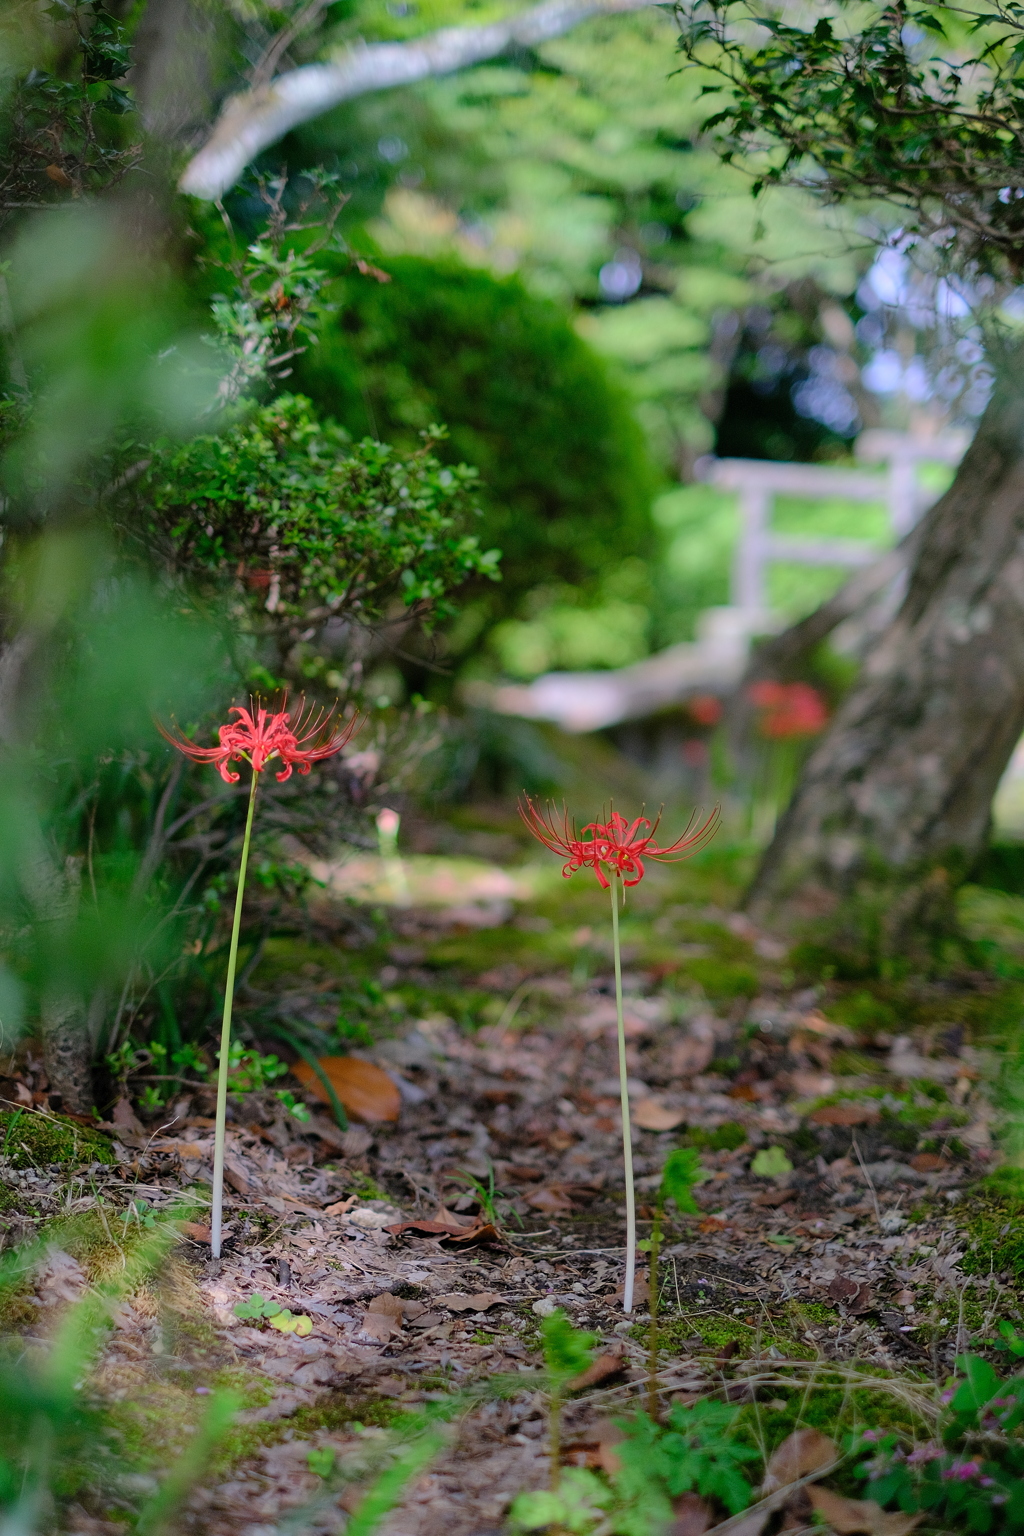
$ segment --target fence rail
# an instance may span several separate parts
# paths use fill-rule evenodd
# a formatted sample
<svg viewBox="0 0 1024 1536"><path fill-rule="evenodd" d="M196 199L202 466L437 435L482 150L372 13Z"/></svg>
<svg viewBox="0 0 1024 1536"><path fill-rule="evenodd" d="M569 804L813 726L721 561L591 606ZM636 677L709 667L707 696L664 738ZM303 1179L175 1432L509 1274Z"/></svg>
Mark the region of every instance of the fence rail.
<svg viewBox="0 0 1024 1536"><path fill-rule="evenodd" d="M711 485L738 492L741 526L732 568L731 606L751 614L767 612L766 568L774 561L855 567L869 563L880 553L875 543L851 539L805 539L774 533L771 526L775 499L779 494L810 499L834 498L886 505L893 540L902 539L931 503L931 493L919 483L919 466L925 462L959 463L968 441L966 434L948 431L942 437L926 439L881 430L863 432L857 443L857 458L885 466L881 471L757 460L704 458L698 466L700 478Z"/></svg>

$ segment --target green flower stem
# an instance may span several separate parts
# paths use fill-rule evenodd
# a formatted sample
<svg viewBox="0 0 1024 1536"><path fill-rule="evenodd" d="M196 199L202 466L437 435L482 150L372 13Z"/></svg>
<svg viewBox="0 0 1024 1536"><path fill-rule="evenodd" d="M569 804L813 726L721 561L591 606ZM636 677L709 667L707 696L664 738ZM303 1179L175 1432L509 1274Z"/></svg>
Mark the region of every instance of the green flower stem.
<svg viewBox="0 0 1024 1536"><path fill-rule="evenodd" d="M220 1258L221 1244L226 1126L226 1108L234 989L246 874L259 774L254 771L252 777L245 830L241 855L232 932L229 952L219 1058L215 1128L215 1145L211 1221L211 1251L214 1258Z"/></svg>
<svg viewBox="0 0 1024 1536"><path fill-rule="evenodd" d="M624 1283L624 1312L632 1313L637 1239L635 1193L634 1187L631 1136L631 1127L627 1079L626 1044L624 1024L619 919L619 906L621 886L620 875L612 870L610 883L617 1020L618 1052L622 1119L627 1225L626 1265Z"/></svg>

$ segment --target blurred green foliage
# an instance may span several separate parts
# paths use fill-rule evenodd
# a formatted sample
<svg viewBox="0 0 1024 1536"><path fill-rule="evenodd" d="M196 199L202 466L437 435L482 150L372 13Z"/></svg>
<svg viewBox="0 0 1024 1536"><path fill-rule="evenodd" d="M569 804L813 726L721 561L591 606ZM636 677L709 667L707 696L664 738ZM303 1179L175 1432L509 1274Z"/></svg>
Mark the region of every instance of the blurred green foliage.
<svg viewBox="0 0 1024 1536"><path fill-rule="evenodd" d="M575 334L563 309L528 294L518 278L499 279L455 261L403 256L386 261L392 281L385 285L346 275L334 287L339 317L297 364L297 383L357 436L367 432L407 447L435 420L450 424L446 458L471 462L480 472L485 511L481 537L502 549L503 590L488 594L489 606L505 613L522 593L545 579L592 586L618 559L647 550L652 534L648 510L653 481L641 433L633 422L624 395L610 381L605 367Z"/></svg>

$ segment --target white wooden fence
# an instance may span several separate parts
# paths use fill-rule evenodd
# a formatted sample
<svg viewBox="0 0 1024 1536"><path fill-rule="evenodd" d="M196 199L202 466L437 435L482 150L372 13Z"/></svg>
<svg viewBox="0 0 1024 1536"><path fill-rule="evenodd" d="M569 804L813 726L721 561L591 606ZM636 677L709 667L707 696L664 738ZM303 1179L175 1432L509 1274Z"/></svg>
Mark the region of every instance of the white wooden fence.
<svg viewBox="0 0 1024 1536"><path fill-rule="evenodd" d="M879 554L878 547L864 540L799 538L772 532L774 500L779 494L810 499L834 498L864 502L886 502L892 534L898 540L904 536L931 502L931 493L919 483L918 469L921 462L959 463L968 441L966 434L948 431L940 437L923 439L900 433L877 430L861 434L856 447L857 457L866 463L884 463L885 472L773 461L705 458L697 465L702 481L738 493L741 526L732 568L731 605L744 613L763 614L767 611L766 570L772 561L853 567L870 563Z"/></svg>
<svg viewBox="0 0 1024 1536"><path fill-rule="evenodd" d="M612 670L548 673L527 684L469 683L463 691L468 702L499 713L555 722L569 732L595 731L630 719L642 718L702 692L725 694L740 684L752 635L777 628L781 619L767 611L765 574L771 560L851 566L868 564L882 553L877 545L854 539L799 539L772 532L773 501L778 494L811 498L838 498L887 504L892 534L901 539L932 501L932 494L918 482L921 462L958 463L967 445L967 435L948 432L941 437L923 440L896 433L868 430L857 441L857 457L866 464L884 464L884 471L765 461L704 459L698 467L703 481L739 493L742 528L733 564L731 606L708 609L698 617L696 641L679 643L630 666Z"/></svg>

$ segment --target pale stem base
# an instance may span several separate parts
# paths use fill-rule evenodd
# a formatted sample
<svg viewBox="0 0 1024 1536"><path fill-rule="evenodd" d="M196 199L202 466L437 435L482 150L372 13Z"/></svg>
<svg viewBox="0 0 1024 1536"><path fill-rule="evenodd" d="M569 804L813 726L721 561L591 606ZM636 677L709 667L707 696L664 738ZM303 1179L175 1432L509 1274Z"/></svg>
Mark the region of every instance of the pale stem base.
<svg viewBox="0 0 1024 1536"><path fill-rule="evenodd" d="M625 1313L632 1313L637 1240L635 1196L632 1155L631 1134L623 1005L621 956L619 929L619 905L621 890L621 881L617 873L613 872L610 880L616 1001L618 1050L626 1200L627 1234L623 1303Z"/></svg>
<svg viewBox="0 0 1024 1536"><path fill-rule="evenodd" d="M219 1058L215 1127L215 1143L211 1219L211 1253L216 1260L221 1254L227 1092L230 1057L231 1025L238 949L247 865L259 775L253 771L240 863L234 915L227 970Z"/></svg>

